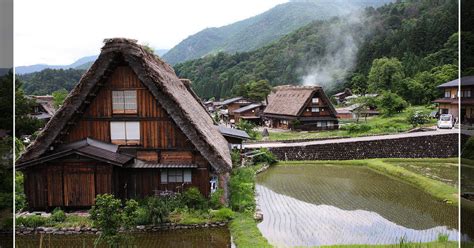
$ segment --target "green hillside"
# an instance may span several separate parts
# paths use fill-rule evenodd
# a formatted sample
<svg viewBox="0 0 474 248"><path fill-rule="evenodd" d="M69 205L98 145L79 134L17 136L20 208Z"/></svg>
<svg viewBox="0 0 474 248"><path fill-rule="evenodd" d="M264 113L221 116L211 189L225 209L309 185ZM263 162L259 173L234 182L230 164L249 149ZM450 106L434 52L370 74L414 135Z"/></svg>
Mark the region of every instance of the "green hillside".
<svg viewBox="0 0 474 248"><path fill-rule="evenodd" d="M250 51L268 44L280 38L284 35L315 20L324 20L334 16L346 14L355 9L365 6L379 6L392 0L354 0L350 1L336 0L331 1L325 0L297 0L279 5L259 15L225 26L217 28L208 28L188 37L173 48L164 55L163 59L172 65L177 63L199 58L203 56L220 52L226 52L230 53L239 52Z"/></svg>
<svg viewBox="0 0 474 248"><path fill-rule="evenodd" d="M68 69L44 69L43 71L37 72L21 75L16 75L16 80L21 83L25 94L30 95L41 95L52 94L55 90L65 89L69 91L78 83L82 75L85 71L84 70Z"/></svg>
<svg viewBox="0 0 474 248"><path fill-rule="evenodd" d="M361 83L367 83L370 69L375 58L392 57L400 61L402 68L403 82L410 83L428 78L422 84L431 83L419 87L417 93L427 88L433 91L433 85L450 78L457 62L457 36L453 36L457 31L457 1L447 1L411 0L386 5L377 9L369 8L362 14L346 16L323 21L315 21L285 36L276 42L253 51L233 54L221 53L175 65L178 76L192 80L194 89L203 98L233 96L233 90L250 81L267 80L273 85L302 83L305 79L317 84L324 80L324 86L330 93L352 84L354 76L359 76ZM435 78L429 77L437 73L443 75ZM307 77L311 72L313 77Z"/></svg>

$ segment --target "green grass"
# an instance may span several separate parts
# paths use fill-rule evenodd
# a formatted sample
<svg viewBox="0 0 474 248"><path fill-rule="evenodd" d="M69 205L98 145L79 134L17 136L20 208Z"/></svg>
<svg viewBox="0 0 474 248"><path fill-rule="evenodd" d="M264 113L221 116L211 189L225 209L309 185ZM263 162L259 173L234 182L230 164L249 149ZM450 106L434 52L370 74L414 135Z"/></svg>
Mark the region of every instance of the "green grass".
<svg viewBox="0 0 474 248"><path fill-rule="evenodd" d="M359 121L360 124L365 124L370 126L370 131L353 133L346 130L339 129L339 130L324 131L304 132L293 131L281 132L269 131L269 140L275 141L280 140L310 139L342 137L355 137L373 135L392 134L407 131L413 128L407 121L408 114L410 110L419 111L429 111L433 109L425 106L413 106L401 113L391 117L378 116L367 119L367 123L362 117ZM437 123L435 119L430 119L430 122L424 125L426 127L433 126ZM341 120L340 123L355 123L355 120ZM262 138L260 133L256 140L261 140Z"/></svg>
<svg viewBox="0 0 474 248"><path fill-rule="evenodd" d="M236 213L235 218L231 221L229 226L230 230L233 240L237 247L272 247L268 242L262 235L259 230L257 226L257 222L253 218L251 213Z"/></svg>
<svg viewBox="0 0 474 248"><path fill-rule="evenodd" d="M54 224L53 227L59 228L76 227L92 227L92 220L91 220L87 217L75 215L67 215L66 220L63 222Z"/></svg>
<svg viewBox="0 0 474 248"><path fill-rule="evenodd" d="M445 183L423 176L396 165L390 163L390 160L376 159L369 159L367 160L356 160L334 161L295 161L281 162L278 164L287 165L299 165L303 164L308 165L325 165L329 164L340 165L365 166L377 172L393 177L411 184L420 189L423 190L436 198L444 201L450 204L458 205L458 190L454 187ZM413 159L399 159L398 161L410 162ZM451 158L445 161L453 161ZM439 161L444 161L446 160L440 159Z"/></svg>
<svg viewBox="0 0 474 248"><path fill-rule="evenodd" d="M453 241L434 241L436 242L422 243L404 243L388 245L343 245L327 246L323 246L321 247L340 248L449 248L454 247L452 248L458 247L458 243Z"/></svg>

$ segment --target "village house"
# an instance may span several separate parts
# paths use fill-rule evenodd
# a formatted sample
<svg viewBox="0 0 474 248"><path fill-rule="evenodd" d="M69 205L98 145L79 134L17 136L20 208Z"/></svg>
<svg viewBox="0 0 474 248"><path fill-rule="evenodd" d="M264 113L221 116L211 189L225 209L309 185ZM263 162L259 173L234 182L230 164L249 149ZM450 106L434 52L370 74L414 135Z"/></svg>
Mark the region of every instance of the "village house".
<svg viewBox="0 0 474 248"><path fill-rule="evenodd" d="M438 87L443 93L443 97L435 100L433 102L438 104L438 113L441 114L450 114L456 119L458 119L459 115L458 110L459 112L459 104L458 91L459 81L460 80L456 79L449 82L439 85Z"/></svg>
<svg viewBox="0 0 474 248"><path fill-rule="evenodd" d="M340 119L352 119L357 120L361 118L366 118L376 116L380 114L378 110L375 107L362 104L353 104L351 105L346 107L336 108L337 116Z"/></svg>
<svg viewBox="0 0 474 248"><path fill-rule="evenodd" d="M264 115L269 127L285 129L306 130L329 130L338 128L338 122L336 111L321 87L317 86L294 86L287 85L275 87L268 97L268 104L264 111Z"/></svg>
<svg viewBox="0 0 474 248"><path fill-rule="evenodd" d="M41 120L41 121L48 122L55 113L55 110L53 102L53 96L49 95L39 96L32 95L27 97L35 102L32 111L30 114L31 117Z"/></svg>
<svg viewBox="0 0 474 248"><path fill-rule="evenodd" d="M252 104L242 107L233 111L234 116L235 120L235 124L240 122L240 120L245 120L253 123L257 125L262 125L261 120L262 120L261 116L265 107L262 103L252 103Z"/></svg>
<svg viewBox="0 0 474 248"><path fill-rule="evenodd" d="M232 124L235 124L236 122L234 111L248 105L252 104L252 101L250 101L242 97L236 97L222 101L220 107L225 110L226 108L228 121Z"/></svg>
<svg viewBox="0 0 474 248"><path fill-rule="evenodd" d="M349 96L352 96L352 91L350 89L346 88L345 89L345 90L341 92L337 93L334 95L333 96L336 101L336 102L338 105L343 103L346 102L346 98Z"/></svg>
<svg viewBox="0 0 474 248"><path fill-rule="evenodd" d="M192 186L196 187L206 196L218 188L224 189L224 201L228 196L227 184L232 165L227 141L221 134L203 105L191 89L190 82L178 78L171 67L139 45L133 40L118 38L106 40L99 57L68 96L63 105L52 118L35 141L18 160L16 168L24 173L24 187L29 209L78 208L87 208L93 205L97 194L111 193L122 199L136 198L180 192Z"/></svg>

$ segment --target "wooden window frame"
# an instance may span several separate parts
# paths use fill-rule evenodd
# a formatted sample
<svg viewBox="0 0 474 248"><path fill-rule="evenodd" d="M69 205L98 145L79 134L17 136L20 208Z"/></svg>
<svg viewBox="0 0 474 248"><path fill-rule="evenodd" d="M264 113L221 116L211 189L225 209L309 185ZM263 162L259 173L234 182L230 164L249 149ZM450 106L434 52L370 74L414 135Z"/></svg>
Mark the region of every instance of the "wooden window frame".
<svg viewBox="0 0 474 248"><path fill-rule="evenodd" d="M160 172L161 184L179 183L183 183L188 184L192 183L192 173L191 169L162 169ZM189 171L189 179L191 180L185 180L186 178L185 173L186 175L186 171ZM173 181L170 180L170 178L173 178ZM166 181L162 180L166 178Z"/></svg>
<svg viewBox="0 0 474 248"><path fill-rule="evenodd" d="M112 90L111 95L112 93L112 113L115 114L137 114L138 112L138 107L137 90ZM133 104L136 108L127 108L127 100L126 102L127 97L126 93L133 93L135 100ZM116 110L115 105L122 105L122 109L117 109ZM117 93L121 93L121 97L117 97L113 96ZM115 102L113 101L117 99L118 99L122 102Z"/></svg>
<svg viewBox="0 0 474 248"><path fill-rule="evenodd" d="M141 138L140 133L141 135L140 128L140 122L138 121L111 121L110 124L111 139L111 143L118 145L140 145ZM124 139L113 139L112 136L112 127L113 123L117 123L116 124L120 123L124 123ZM128 139L127 134L127 123L138 123L138 139Z"/></svg>
<svg viewBox="0 0 474 248"><path fill-rule="evenodd" d="M312 113L319 113L320 112L320 108L318 107L312 107L311 110ZM316 110L318 111L315 111Z"/></svg>

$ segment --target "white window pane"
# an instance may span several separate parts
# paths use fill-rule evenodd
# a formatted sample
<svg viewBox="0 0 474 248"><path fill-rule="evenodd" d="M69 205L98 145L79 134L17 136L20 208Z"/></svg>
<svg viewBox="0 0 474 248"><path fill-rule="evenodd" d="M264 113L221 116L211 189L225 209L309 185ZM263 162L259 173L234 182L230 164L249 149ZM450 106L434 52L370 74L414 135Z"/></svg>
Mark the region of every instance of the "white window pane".
<svg viewBox="0 0 474 248"><path fill-rule="evenodd" d="M129 140L140 140L140 123L138 122L125 122L126 124L126 139Z"/></svg>
<svg viewBox="0 0 474 248"><path fill-rule="evenodd" d="M192 182L192 174L190 169L186 169L188 170L184 170L184 182L190 182L188 183Z"/></svg>
<svg viewBox="0 0 474 248"><path fill-rule="evenodd" d="M124 108L124 92L122 91L112 91L112 96L113 110L123 110Z"/></svg>
<svg viewBox="0 0 474 248"><path fill-rule="evenodd" d="M161 183L163 184L168 183L168 177L167 170L161 170Z"/></svg>
<svg viewBox="0 0 474 248"><path fill-rule="evenodd" d="M124 100L125 104L124 108L127 110L136 110L137 108L137 96L136 91L124 91Z"/></svg>
<svg viewBox="0 0 474 248"><path fill-rule="evenodd" d="M125 140L125 122L111 122L110 125L111 135L111 139L114 140Z"/></svg>

